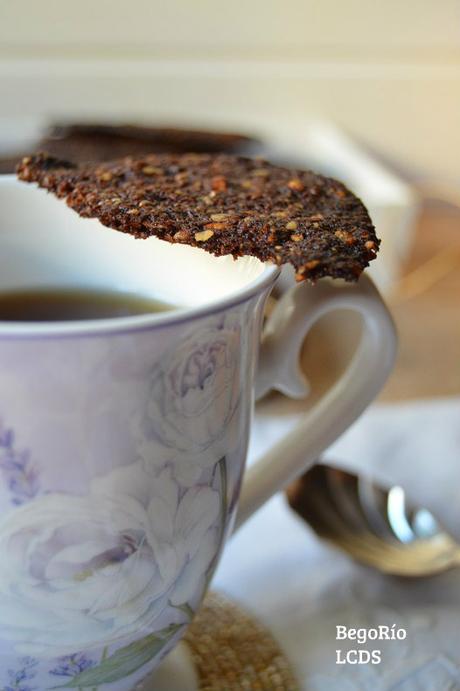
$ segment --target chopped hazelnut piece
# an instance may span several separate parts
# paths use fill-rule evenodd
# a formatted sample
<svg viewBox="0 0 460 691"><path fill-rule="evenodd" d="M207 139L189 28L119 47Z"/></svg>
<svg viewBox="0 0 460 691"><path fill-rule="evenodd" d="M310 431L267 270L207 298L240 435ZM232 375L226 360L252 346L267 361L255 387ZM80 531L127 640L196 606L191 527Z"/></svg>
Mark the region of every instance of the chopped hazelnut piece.
<svg viewBox="0 0 460 691"><path fill-rule="evenodd" d="M180 230L175 233L173 237L175 238L173 239L179 242L188 242L190 239L190 234L189 232L184 230Z"/></svg>
<svg viewBox="0 0 460 691"><path fill-rule="evenodd" d="M216 176L212 178L211 183L212 190L215 192L219 192L226 191L227 187L227 183L225 177L221 176Z"/></svg>
<svg viewBox="0 0 460 691"><path fill-rule="evenodd" d="M229 215L224 213L218 213L216 214L211 214L210 218L211 218L212 221L219 222L229 219Z"/></svg>
<svg viewBox="0 0 460 691"><path fill-rule="evenodd" d="M285 229L288 230L296 230L298 226L297 222L295 221L290 221L285 225Z"/></svg>
<svg viewBox="0 0 460 691"><path fill-rule="evenodd" d="M300 179L296 178L289 180L287 187L288 186L290 190L297 191L302 191L304 188L304 186Z"/></svg>
<svg viewBox="0 0 460 691"><path fill-rule="evenodd" d="M229 226L225 223L221 222L220 223L216 222L217 223L209 223L204 226L206 229L217 230L224 230Z"/></svg>
<svg viewBox="0 0 460 691"><path fill-rule="evenodd" d="M340 229L334 232L335 236L345 243L351 245L355 243L355 241L353 235L348 231L340 230Z"/></svg>
<svg viewBox="0 0 460 691"><path fill-rule="evenodd" d="M214 234L215 233L211 230L203 230L205 231L200 231L195 233L194 237L197 242L204 242L210 239Z"/></svg>
<svg viewBox="0 0 460 691"><path fill-rule="evenodd" d="M148 165L142 168L142 173L148 176L159 175L163 174L163 170L160 168Z"/></svg>

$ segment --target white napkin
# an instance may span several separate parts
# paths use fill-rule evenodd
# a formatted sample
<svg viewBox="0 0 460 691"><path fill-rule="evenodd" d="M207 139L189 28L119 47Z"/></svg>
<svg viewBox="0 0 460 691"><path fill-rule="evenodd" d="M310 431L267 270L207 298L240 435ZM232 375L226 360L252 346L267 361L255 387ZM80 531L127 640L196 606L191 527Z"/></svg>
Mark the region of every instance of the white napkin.
<svg viewBox="0 0 460 691"><path fill-rule="evenodd" d="M277 495L253 516L229 542L212 586L222 590L254 612L274 634L293 664L303 691L460 691L460 650L457 642L460 619L460 575L456 569L428 579L399 579L388 577L352 562L347 556L318 540L306 524L289 509L282 495ZM460 485L460 398L373 407L324 455L356 471L363 470L388 482L401 484L418 504L426 506L454 532L460 522L460 510L456 498ZM251 444L252 460L296 422L298 411L288 415L289 406L285 406L282 415L274 407L265 406L256 417ZM408 631L405 641L370 642L363 646L336 640L336 626L368 627L394 624ZM336 665L336 649L382 648L382 662L378 665Z"/></svg>
<svg viewBox="0 0 460 691"><path fill-rule="evenodd" d="M327 463L355 473L367 475L386 486L400 485L415 506L428 508L453 536L460 540L460 397L412 402L395 405L374 405L323 455ZM298 410L278 415L276 406L264 406L255 420L250 450L250 458L252 462L296 424L299 414Z"/></svg>
<svg viewBox="0 0 460 691"><path fill-rule="evenodd" d="M365 413L362 417L325 455L337 461L344 468L356 473L366 473L386 486L400 485L415 505L429 509L448 531L460 541L460 398L429 400L393 405L375 406Z"/></svg>

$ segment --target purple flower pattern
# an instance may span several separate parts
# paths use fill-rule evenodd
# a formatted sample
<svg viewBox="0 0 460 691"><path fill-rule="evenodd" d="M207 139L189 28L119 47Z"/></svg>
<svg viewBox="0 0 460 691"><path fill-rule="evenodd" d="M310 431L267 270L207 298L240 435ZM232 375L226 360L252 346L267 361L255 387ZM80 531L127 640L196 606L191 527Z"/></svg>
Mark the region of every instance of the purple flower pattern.
<svg viewBox="0 0 460 691"><path fill-rule="evenodd" d="M18 661L21 666L19 670L16 671L11 669L8 670L8 680L3 689L3 691L35 691L36 687L30 685L29 682L33 680L37 672L38 661L30 657L24 657Z"/></svg>
<svg viewBox="0 0 460 691"><path fill-rule="evenodd" d="M57 664L54 668L50 670L50 674L57 676L68 677L73 677L92 667L96 664L95 661L86 656L82 651L74 654L61 657L57 659Z"/></svg>
<svg viewBox="0 0 460 691"><path fill-rule="evenodd" d="M17 506L22 504L32 499L37 495L39 490L37 469L32 465L30 459L30 452L27 450L17 450L15 447L15 438L14 431L3 426L0 421L0 471L11 493L11 502Z"/></svg>

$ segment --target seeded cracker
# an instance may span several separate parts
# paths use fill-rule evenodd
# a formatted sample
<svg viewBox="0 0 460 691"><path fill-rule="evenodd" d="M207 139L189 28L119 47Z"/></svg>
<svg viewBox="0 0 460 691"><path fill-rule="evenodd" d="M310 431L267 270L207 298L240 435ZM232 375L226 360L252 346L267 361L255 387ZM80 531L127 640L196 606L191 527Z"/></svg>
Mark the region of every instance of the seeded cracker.
<svg viewBox="0 0 460 691"><path fill-rule="evenodd" d="M294 266L297 280L315 280L326 275L353 281L376 255L379 243L367 211L362 202L338 181L309 172L274 166L265 161L222 154L154 154L140 158L127 158L106 163L78 165L43 154L23 158L17 169L18 177L25 182L33 182L65 199L68 205L84 217L97 218L106 226L142 238L154 236L167 241L197 246L217 256L231 254L235 257L250 255L280 265L289 263Z"/></svg>

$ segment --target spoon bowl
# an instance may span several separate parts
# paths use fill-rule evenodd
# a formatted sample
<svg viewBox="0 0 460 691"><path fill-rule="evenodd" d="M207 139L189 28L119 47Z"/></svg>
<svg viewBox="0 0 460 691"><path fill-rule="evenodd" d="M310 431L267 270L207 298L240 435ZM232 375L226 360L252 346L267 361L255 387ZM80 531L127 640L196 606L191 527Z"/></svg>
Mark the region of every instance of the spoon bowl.
<svg viewBox="0 0 460 691"><path fill-rule="evenodd" d="M410 577L430 576L460 564L460 546L442 527L433 515L427 509L411 506L402 487L396 486L386 489L377 485L368 478L354 475L328 465L318 464L289 486L287 496L290 506L306 521L319 537L331 543L358 561L387 574Z"/></svg>

